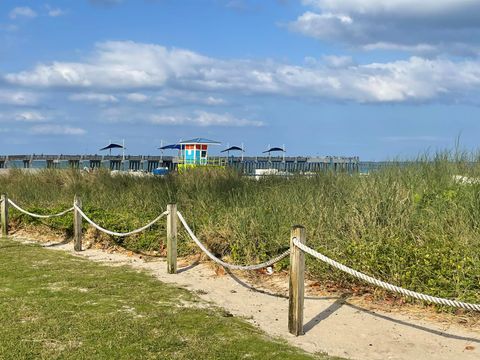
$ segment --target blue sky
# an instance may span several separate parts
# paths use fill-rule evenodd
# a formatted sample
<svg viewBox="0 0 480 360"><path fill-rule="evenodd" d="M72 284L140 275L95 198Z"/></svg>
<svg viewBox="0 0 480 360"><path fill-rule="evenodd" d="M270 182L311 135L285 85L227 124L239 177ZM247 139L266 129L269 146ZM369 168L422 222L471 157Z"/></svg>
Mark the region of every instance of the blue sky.
<svg viewBox="0 0 480 360"><path fill-rule="evenodd" d="M286 146L288 155L328 155L359 156L365 160L412 157L421 153L453 148L458 137L464 149L476 149L480 132L480 16L480 1L476 0L343 0L184 0L106 0L16 1L2 0L0 4L0 132L3 138L0 153L94 153L107 142L125 140L130 154L155 154L162 139L165 143L193 137L207 137L232 145L244 143L248 154L259 154L267 145Z"/></svg>

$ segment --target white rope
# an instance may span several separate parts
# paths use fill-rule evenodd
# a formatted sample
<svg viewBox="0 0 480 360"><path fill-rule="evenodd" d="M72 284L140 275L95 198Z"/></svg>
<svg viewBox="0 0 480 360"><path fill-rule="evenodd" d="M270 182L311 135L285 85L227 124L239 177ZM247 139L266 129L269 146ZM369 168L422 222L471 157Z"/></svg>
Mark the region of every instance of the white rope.
<svg viewBox="0 0 480 360"><path fill-rule="evenodd" d="M144 226L135 230L129 232L123 233L116 232L108 230L104 228L97 224L92 220L76 205L74 205L74 209L79 212L82 217L89 223L94 227L99 230L110 235L119 237L123 237L135 234L143 231L149 228L150 227L163 217L168 214L168 211L166 211L161 214L150 222Z"/></svg>
<svg viewBox="0 0 480 360"><path fill-rule="evenodd" d="M188 233L192 239L197 245L210 259L224 267L229 269L236 270L256 270L271 266L272 265L284 258L290 254L290 249L266 262L258 264L245 266L232 264L227 263L218 258L207 249L198 239L188 225L180 212L177 211L178 217Z"/></svg>
<svg viewBox="0 0 480 360"><path fill-rule="evenodd" d="M8 199L8 203L21 212L30 216L38 218L47 218L58 217L62 216L71 211L75 208L73 207L72 207L61 212L56 214L52 214L46 215L32 213L26 210L25 210L15 203L10 199Z"/></svg>
<svg viewBox="0 0 480 360"><path fill-rule="evenodd" d="M303 251L320 260L342 271L367 282L391 291L395 292L431 303L461 308L469 310L480 311L480 304L467 303L443 298L435 297L409 290L381 281L352 269L331 259L324 255L299 242L295 237L293 240L293 244Z"/></svg>

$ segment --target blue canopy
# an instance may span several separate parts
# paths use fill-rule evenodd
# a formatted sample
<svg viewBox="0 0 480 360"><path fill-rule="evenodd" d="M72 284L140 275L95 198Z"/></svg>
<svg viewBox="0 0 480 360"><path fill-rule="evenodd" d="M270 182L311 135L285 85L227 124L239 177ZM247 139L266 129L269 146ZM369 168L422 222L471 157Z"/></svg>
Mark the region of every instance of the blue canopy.
<svg viewBox="0 0 480 360"><path fill-rule="evenodd" d="M237 146L232 146L226 149L221 151L223 154L223 152L236 151L234 150L240 151L244 151L243 149Z"/></svg>
<svg viewBox="0 0 480 360"><path fill-rule="evenodd" d="M183 147L179 144L169 144L171 145L166 145L159 148L161 150L171 149L175 149L179 150Z"/></svg>
<svg viewBox="0 0 480 360"><path fill-rule="evenodd" d="M123 150L123 146L119 144L112 143L100 149L100 151L105 150L110 150L114 148L122 148Z"/></svg>
<svg viewBox="0 0 480 360"><path fill-rule="evenodd" d="M217 145L221 144L220 142L204 138L196 138L192 139L183 141L180 141L179 144L208 144Z"/></svg>
<svg viewBox="0 0 480 360"><path fill-rule="evenodd" d="M262 152L264 153L268 153L278 151L284 152L286 151L282 148L278 147L273 147L265 151Z"/></svg>

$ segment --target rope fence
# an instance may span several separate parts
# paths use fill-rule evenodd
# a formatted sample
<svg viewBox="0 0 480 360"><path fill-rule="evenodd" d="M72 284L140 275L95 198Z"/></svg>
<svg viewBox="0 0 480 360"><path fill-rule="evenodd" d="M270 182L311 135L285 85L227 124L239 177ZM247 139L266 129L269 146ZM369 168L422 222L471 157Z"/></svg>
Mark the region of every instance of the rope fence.
<svg viewBox="0 0 480 360"><path fill-rule="evenodd" d="M281 254L273 258L268 261L258 264L250 265L238 265L227 263L223 261L210 252L205 245L200 242L188 225L183 216L180 212L176 212L180 221L186 230L190 237L203 252L212 260L216 263L226 268L233 270L239 270L248 271L257 270L271 266L286 257L290 254L290 248Z"/></svg>
<svg viewBox="0 0 480 360"><path fill-rule="evenodd" d="M169 213L166 211L162 213L150 222L143 226L137 229L127 232L122 233L109 230L102 227L89 218L81 209L81 208L76 205L73 208L91 225L98 230L103 232L109 235L120 237L124 237L139 233L151 227L152 226L166 215Z"/></svg>
<svg viewBox="0 0 480 360"><path fill-rule="evenodd" d="M371 284L385 289L394 292L407 296L431 303L453 307L461 308L474 311L480 311L480 304L476 304L466 303L448 299L436 297L416 292L400 287L388 283L377 279L350 268L338 262L333 260L328 257L301 243L295 238L293 241L294 245L296 246L306 253L348 274Z"/></svg>
<svg viewBox="0 0 480 360"><path fill-rule="evenodd" d="M328 257L305 245L305 229L300 226L293 226L292 231L290 249L276 257L264 263L253 265L247 265L243 266L230 264L223 261L210 252L206 246L200 242L191 229L180 212L177 212L178 217L190 237L205 254L213 261L229 269L236 270L255 270L270 266L286 257L290 254L289 307L289 331L296 336L303 334L304 283L305 262L304 253L308 254L319 260L324 262L348 274L371 284L385 289L394 292L430 303L480 312L480 304L467 303L449 299L437 297L413 291L387 283L350 268Z"/></svg>
<svg viewBox="0 0 480 360"><path fill-rule="evenodd" d="M136 234L146 230L166 216L167 220L167 272L171 274L177 273L177 218L192 240L209 259L226 268L232 270L251 271L269 267L290 255L289 284L289 301L288 322L289 332L297 336L303 334L303 326L305 259L305 253L333 267L368 283L396 293L430 303L480 312L480 304L467 303L455 300L437 297L409 290L377 279L346 266L322 254L306 245L306 232L304 226L292 226L289 249L267 261L258 264L242 265L227 263L213 254L196 236L181 213L177 209L176 204L168 204L166 210L144 226L128 232L117 232L106 229L95 222L83 212L81 200L76 196L73 207L56 214L43 215L30 212L22 208L3 193L0 200L2 235L8 236L8 209L10 205L19 211L27 215L38 218L49 218L62 216L73 210L74 214L74 248L77 252L82 250L82 219L98 230L113 236L124 237Z"/></svg>
<svg viewBox="0 0 480 360"><path fill-rule="evenodd" d="M47 215L33 213L26 210L22 208L10 199L8 199L8 203L18 210L19 211L27 215L37 218L47 218L60 217L74 210L74 206L61 212L55 214L51 214Z"/></svg>

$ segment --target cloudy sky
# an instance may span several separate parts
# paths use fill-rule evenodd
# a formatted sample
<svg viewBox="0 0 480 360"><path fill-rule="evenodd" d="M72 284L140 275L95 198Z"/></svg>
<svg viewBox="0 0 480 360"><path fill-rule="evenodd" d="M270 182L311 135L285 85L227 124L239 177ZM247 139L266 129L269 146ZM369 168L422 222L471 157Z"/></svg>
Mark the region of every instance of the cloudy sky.
<svg viewBox="0 0 480 360"><path fill-rule="evenodd" d="M366 160L379 160L397 157L410 157L428 151L453 148L458 138L464 148L476 149L480 139L480 0L240 0L102 0L22 1L0 0L0 153L93 153L110 141L126 141L129 154L156 154L159 144L195 137L207 137L232 145L245 144L248 154L260 153L268 145L285 146L289 155L357 155Z"/></svg>

